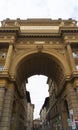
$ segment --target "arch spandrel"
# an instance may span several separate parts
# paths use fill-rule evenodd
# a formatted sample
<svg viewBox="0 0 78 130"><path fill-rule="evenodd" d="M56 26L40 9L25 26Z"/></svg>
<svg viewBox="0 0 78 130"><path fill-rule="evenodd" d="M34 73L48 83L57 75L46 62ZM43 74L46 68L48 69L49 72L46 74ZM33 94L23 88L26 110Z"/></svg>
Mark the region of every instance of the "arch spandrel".
<svg viewBox="0 0 78 130"><path fill-rule="evenodd" d="M36 48L36 50L28 51L27 53L25 52L20 51L22 52L18 54L20 55L16 55L13 61L12 60L12 64L10 70L10 75L12 75L14 77L15 76L17 72L17 68L21 68L20 67L22 63L22 67L24 63L25 60L25 62L29 59L33 58L34 54L36 57L36 55L41 54L47 57L47 59L48 57L50 61L51 60L52 62L52 60L58 64L59 64L59 68L61 68L63 72L64 77L67 77L65 76L70 75L70 70L68 65L64 59L64 57L56 51L54 50L50 51L49 49L45 50L46 49L42 49L40 53ZM30 73L27 78L38 73L35 72L35 69L33 73L32 71L31 75ZM48 74L44 72L42 73L40 73L49 77L52 76ZM50 67L52 66L47 66ZM55 72L58 73L57 71ZM59 74L58 77L60 74L59 72ZM57 67L55 68L57 69Z"/></svg>

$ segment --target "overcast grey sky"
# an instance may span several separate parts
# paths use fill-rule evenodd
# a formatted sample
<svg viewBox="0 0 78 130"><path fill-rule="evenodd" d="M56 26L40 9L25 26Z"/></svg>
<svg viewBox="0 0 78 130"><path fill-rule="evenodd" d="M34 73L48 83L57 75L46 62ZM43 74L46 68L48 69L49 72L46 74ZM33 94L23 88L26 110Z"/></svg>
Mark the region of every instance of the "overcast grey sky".
<svg viewBox="0 0 78 130"><path fill-rule="evenodd" d="M16 19L17 18L25 19L30 18L50 18L54 19L61 18L66 19L71 17L77 19L78 15L77 17L78 7L78 0L1 0L0 3L0 20L2 20L6 18Z"/></svg>
<svg viewBox="0 0 78 130"><path fill-rule="evenodd" d="M0 3L0 21L1 21L7 18L14 19L18 18L22 19L33 18L49 18L56 19L60 18L65 19L72 18L78 20L78 0L1 0ZM29 91L32 90L31 93L31 97L34 97L32 98L32 102L33 104L35 100L36 107L35 105L36 108L35 117L36 119L38 116L39 111L46 96L48 96L48 85L47 87L46 82L47 78L45 77L40 76L36 76L36 77L37 78L33 77L29 79L29 85L28 83L27 87ZM35 94L35 98L34 96ZM43 96L44 94L44 98Z"/></svg>
<svg viewBox="0 0 78 130"><path fill-rule="evenodd" d="M45 76L40 75L36 75L31 77L27 80L29 81L27 85L27 89L30 93L32 103L35 104L34 118L38 118L39 116L40 110L44 102L45 98L45 97L49 96L48 91L47 77Z"/></svg>

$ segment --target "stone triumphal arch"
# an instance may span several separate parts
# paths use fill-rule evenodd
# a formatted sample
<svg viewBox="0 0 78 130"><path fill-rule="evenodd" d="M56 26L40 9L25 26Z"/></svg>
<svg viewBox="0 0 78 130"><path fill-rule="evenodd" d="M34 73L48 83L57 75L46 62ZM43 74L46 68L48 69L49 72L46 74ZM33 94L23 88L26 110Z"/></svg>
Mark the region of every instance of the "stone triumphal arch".
<svg viewBox="0 0 78 130"><path fill-rule="evenodd" d="M59 20L43 19L35 19L19 20L21 19L13 20L7 19L2 21L2 24L0 28L0 130L26 130L26 88L25 86L28 78L33 75L40 74L44 75L48 77L48 81L47 82L49 85L49 98L50 96L49 109L47 115L47 120L49 121L51 129L55 129L55 121L58 117L60 121L60 125L57 129L62 128L65 130L68 126L68 122L67 122L69 118L74 122L78 119L78 67L77 69L78 63L78 28L75 20L70 19L66 20L58 19ZM55 84L54 86L51 84Z"/></svg>

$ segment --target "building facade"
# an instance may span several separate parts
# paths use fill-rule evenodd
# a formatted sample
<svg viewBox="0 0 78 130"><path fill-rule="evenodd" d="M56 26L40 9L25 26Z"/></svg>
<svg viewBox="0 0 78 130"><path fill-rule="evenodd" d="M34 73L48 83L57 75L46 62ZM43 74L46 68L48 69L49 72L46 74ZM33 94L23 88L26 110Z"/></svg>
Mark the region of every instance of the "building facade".
<svg viewBox="0 0 78 130"><path fill-rule="evenodd" d="M27 123L26 121L27 126L27 130L33 130L33 120L34 116L33 118L34 110L34 106L31 102L30 94L27 90L26 92L26 96L27 102Z"/></svg>
<svg viewBox="0 0 78 130"><path fill-rule="evenodd" d="M51 129L55 130L53 129L57 130L55 129L59 130L63 128L61 127L63 126L61 117L62 111L61 109L63 108L59 106L61 104L58 103L57 94L57 89L58 89L56 84L52 79L48 79L47 83L49 84L49 99L50 97L49 105L49 107L50 105L49 110L47 114L47 119L49 122ZM68 113L69 113L67 105L65 108L65 105L63 109L65 110L63 110L65 115L66 115L65 120L63 120L66 124L68 128L67 118L68 120L69 117ZM60 112L61 110L61 114Z"/></svg>
<svg viewBox="0 0 78 130"><path fill-rule="evenodd" d="M65 20L60 19L56 20L48 19L35 19L19 20L21 19L13 20L7 19L2 21L2 24L0 28L0 130L25 130L26 128L24 121L25 121L25 116L24 118L26 108L24 104L24 98L26 101L25 89L25 85L28 78L33 75L40 74L47 76L49 79L49 81L55 84L50 86L56 86L54 87L54 91L52 87L49 88L50 98L50 109L48 115L47 115L50 122L51 127L53 127L52 123L56 121L54 119L53 112L55 115L56 111L62 122L62 126L59 126L64 130L65 130L69 127L73 127L78 120L78 30L77 23L76 21L71 19ZM68 120L68 125L67 123ZM69 123L70 120L70 125Z"/></svg>
<svg viewBox="0 0 78 130"><path fill-rule="evenodd" d="M33 122L33 130L41 130L40 123L40 119L38 118L39 119L34 119Z"/></svg>
<svg viewBox="0 0 78 130"><path fill-rule="evenodd" d="M47 130L48 129L49 130L50 127L49 120L47 117L48 112L50 107L49 106L49 97L46 97L43 105L40 111L40 115L41 129L43 130L43 129Z"/></svg>

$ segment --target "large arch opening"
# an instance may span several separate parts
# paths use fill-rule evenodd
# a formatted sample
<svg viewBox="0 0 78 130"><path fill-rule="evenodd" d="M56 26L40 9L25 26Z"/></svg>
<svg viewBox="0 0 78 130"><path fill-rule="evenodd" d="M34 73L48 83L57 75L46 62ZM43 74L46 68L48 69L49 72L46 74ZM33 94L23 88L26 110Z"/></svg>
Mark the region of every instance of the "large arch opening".
<svg viewBox="0 0 78 130"><path fill-rule="evenodd" d="M58 59L51 55L44 53L33 53L35 54L31 54L26 57L25 57L17 64L15 72L15 76L19 83L22 84L25 80L34 75L44 75L48 77L49 78L53 79L59 87L60 85L64 79L65 73L64 67L63 65Z"/></svg>
<svg viewBox="0 0 78 130"><path fill-rule="evenodd" d="M33 75L35 76L30 76L32 77L28 78L28 83L26 85L27 92L28 90L30 93L31 103L35 104L34 105L34 114L33 115L34 119L36 119L40 118L40 111L45 101L45 98L49 96L49 91L48 93L49 88L47 82L48 77L47 77L43 75Z"/></svg>
<svg viewBox="0 0 78 130"><path fill-rule="evenodd" d="M64 80L65 74L65 70L64 66L59 59L55 57L52 55L45 53L39 52L37 53L30 54L28 55L23 57L17 64L15 68L15 75L16 81L18 85L20 90L22 90L25 85L27 82L29 77L36 75L43 75L48 77L48 79L51 79L53 81L55 89L53 90L56 95L56 90L58 94L58 91L61 85ZM51 98L51 90L49 93L49 97ZM21 127L19 128L22 128L22 126L20 126L22 124L18 125ZM57 108L53 108L56 109L58 109L58 105ZM22 116L23 115L19 116L22 117ZM22 114L24 114L23 112Z"/></svg>

